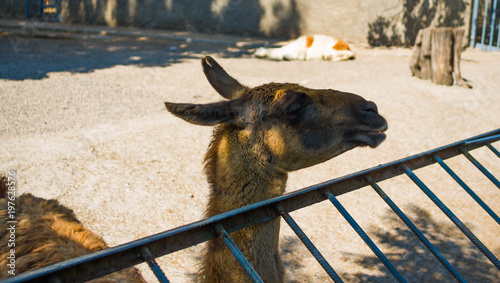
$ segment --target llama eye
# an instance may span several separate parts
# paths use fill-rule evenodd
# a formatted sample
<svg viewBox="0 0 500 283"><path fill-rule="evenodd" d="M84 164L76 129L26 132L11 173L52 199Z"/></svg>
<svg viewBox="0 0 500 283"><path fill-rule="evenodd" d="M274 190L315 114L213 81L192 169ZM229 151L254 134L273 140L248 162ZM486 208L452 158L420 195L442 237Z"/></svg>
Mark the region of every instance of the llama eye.
<svg viewBox="0 0 500 283"><path fill-rule="evenodd" d="M295 118L299 115L302 110L304 105L298 102L294 102L286 109L285 114L287 118L291 118L291 119Z"/></svg>
<svg viewBox="0 0 500 283"><path fill-rule="evenodd" d="M288 91L285 96L281 97L279 101L277 102L276 107L280 112L282 116L290 121L295 123L299 121L301 117L303 117L304 108L310 104L310 100L305 93L298 92Z"/></svg>

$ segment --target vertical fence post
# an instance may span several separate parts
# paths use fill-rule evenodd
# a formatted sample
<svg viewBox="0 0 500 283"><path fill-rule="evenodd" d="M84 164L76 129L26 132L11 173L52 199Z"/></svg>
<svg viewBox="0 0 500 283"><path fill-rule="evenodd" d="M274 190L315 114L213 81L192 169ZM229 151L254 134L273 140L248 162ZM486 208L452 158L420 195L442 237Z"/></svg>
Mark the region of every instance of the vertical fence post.
<svg viewBox="0 0 500 283"><path fill-rule="evenodd" d="M479 4L480 0L473 0L474 3L472 15L471 29L470 40L470 47L475 47L476 39L477 25L479 8Z"/></svg>
<svg viewBox="0 0 500 283"><path fill-rule="evenodd" d="M486 31L488 26L487 22L488 16L489 0L485 0L485 4L483 18L482 34L481 39L481 43L484 47L486 35Z"/></svg>
<svg viewBox="0 0 500 283"><path fill-rule="evenodd" d="M497 43L496 47L499 48L500 48L500 23L499 21L498 27L499 33L498 31L497 39Z"/></svg>
<svg viewBox="0 0 500 283"><path fill-rule="evenodd" d="M347 221L356 232L382 262L395 278L399 282L408 282L404 278L399 272L374 243L352 217L336 198L332 193L328 191L324 191L324 193L332 203Z"/></svg>
<svg viewBox="0 0 500 283"><path fill-rule="evenodd" d="M499 188L500 188L500 181L493 176L481 163L474 158L471 154L464 150L462 150L463 155L479 170L494 184Z"/></svg>
<svg viewBox="0 0 500 283"><path fill-rule="evenodd" d="M282 206L279 203L276 207L284 220L285 220L290 227L292 229L314 257L327 273L334 282L343 282L343 281L314 245L294 220L288 213L284 211Z"/></svg>
<svg viewBox="0 0 500 283"><path fill-rule="evenodd" d="M490 26L490 30L489 45L493 47L495 29L496 15L497 4L497 0L493 0L492 17L491 15Z"/></svg>
<svg viewBox="0 0 500 283"><path fill-rule="evenodd" d="M143 247L141 250L141 256L148 264L150 268L153 272L157 278L159 282L164 283L169 283L168 279L162 270L157 263L155 259L152 255L150 251L147 247Z"/></svg>
<svg viewBox="0 0 500 283"><path fill-rule="evenodd" d="M220 224L216 224L215 229L218 235L222 238L226 245L233 254L237 260L241 265L252 281L258 283L263 283L262 279L261 279L257 273L236 245L225 230Z"/></svg>
<svg viewBox="0 0 500 283"><path fill-rule="evenodd" d="M496 155L500 158L500 152L490 144L489 143L485 145ZM500 34L500 29L499 31L499 36Z"/></svg>
<svg viewBox="0 0 500 283"><path fill-rule="evenodd" d="M27 20L29 17L29 0L25 0L25 16Z"/></svg>
<svg viewBox="0 0 500 283"><path fill-rule="evenodd" d="M463 223L452 211L422 182L407 166L403 164L403 168L406 174L441 210L470 240L499 270L500 268L500 261L493 254Z"/></svg>
<svg viewBox="0 0 500 283"><path fill-rule="evenodd" d="M500 225L500 219L490 208L487 204L483 202L481 198L475 194L465 182L457 175L452 171L450 167L446 165L443 160L436 155L434 155L434 158L445 171L464 189L482 208Z"/></svg>
<svg viewBox="0 0 500 283"><path fill-rule="evenodd" d="M380 187L369 178L367 180L380 197L386 202L389 206L413 233L424 245L440 262L455 278L458 282L466 282L465 280L458 272L430 242L423 234L411 221L399 208L385 193Z"/></svg>

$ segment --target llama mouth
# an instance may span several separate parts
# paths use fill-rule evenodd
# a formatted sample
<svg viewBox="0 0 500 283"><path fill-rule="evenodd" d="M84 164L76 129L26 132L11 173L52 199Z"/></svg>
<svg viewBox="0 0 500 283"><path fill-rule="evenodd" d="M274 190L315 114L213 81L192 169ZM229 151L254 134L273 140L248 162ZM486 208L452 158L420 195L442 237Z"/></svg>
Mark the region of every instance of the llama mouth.
<svg viewBox="0 0 500 283"><path fill-rule="evenodd" d="M350 141L354 143L358 146L368 146L372 148L375 148L381 144L386 138L385 132L388 128L387 123L381 127L372 129L361 129L350 133Z"/></svg>

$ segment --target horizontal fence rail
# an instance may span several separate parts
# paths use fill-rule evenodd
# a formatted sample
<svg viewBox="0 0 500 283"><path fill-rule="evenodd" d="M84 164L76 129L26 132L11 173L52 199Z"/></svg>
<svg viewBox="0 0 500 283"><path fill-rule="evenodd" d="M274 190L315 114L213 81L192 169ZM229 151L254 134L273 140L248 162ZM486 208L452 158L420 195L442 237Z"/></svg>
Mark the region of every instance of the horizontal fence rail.
<svg viewBox="0 0 500 283"><path fill-rule="evenodd" d="M33 271L9 278L3 282L59 282L84 282L146 261L160 282L168 282L167 278L154 259L158 257L190 247L217 237L221 237L253 282L263 282L231 239L229 233L281 216L304 244L334 282L344 282L288 213L328 199L339 211L386 267L398 282L407 282L397 269L386 257L344 208L336 197L366 186L372 187L377 193L453 277L460 282L465 282L463 277L383 191L377 183L401 175L406 175L432 200L487 258L500 271L500 261L477 238L436 196L417 176L414 170L437 163L500 225L500 219L443 161L456 156L463 155L495 185L499 186L497 179L471 155L470 151L482 147L488 148L500 159L500 152L491 144L500 140L500 129L406 158L325 182L274 198L250 205L151 236Z"/></svg>

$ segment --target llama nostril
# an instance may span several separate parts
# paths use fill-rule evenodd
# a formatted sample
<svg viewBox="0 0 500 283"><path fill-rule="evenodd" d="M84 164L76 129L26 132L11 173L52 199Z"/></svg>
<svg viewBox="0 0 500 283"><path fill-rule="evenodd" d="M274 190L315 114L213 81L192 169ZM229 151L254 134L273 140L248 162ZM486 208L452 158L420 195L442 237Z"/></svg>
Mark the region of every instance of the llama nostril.
<svg viewBox="0 0 500 283"><path fill-rule="evenodd" d="M379 113L378 112L378 111L377 107L375 103L370 101L367 101L367 102L364 106L362 110L365 112Z"/></svg>

